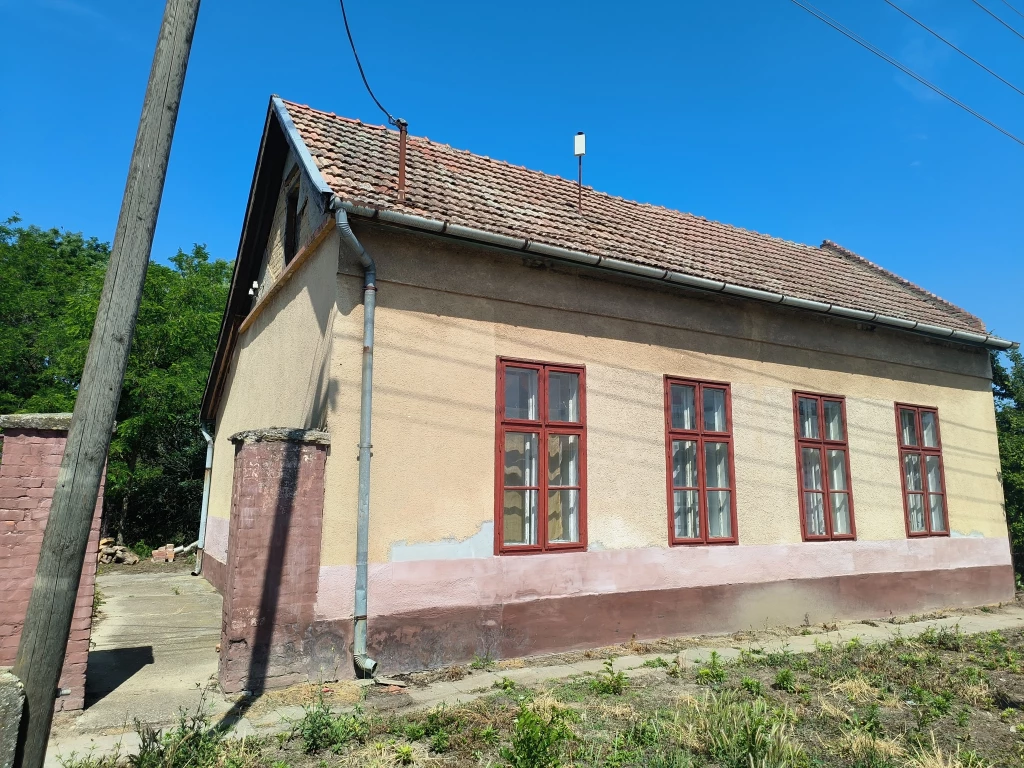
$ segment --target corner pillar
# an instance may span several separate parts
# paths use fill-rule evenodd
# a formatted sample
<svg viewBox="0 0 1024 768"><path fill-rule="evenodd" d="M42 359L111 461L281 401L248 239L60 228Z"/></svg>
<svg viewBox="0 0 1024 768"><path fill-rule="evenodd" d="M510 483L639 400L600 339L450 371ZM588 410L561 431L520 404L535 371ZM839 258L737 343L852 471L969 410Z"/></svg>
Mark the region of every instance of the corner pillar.
<svg viewBox="0 0 1024 768"><path fill-rule="evenodd" d="M271 428L239 432L230 438L235 445L235 455L223 608L219 676L222 689L228 693L259 692L308 680L309 645L314 621L319 571L324 495L324 472L330 435L316 430Z"/></svg>

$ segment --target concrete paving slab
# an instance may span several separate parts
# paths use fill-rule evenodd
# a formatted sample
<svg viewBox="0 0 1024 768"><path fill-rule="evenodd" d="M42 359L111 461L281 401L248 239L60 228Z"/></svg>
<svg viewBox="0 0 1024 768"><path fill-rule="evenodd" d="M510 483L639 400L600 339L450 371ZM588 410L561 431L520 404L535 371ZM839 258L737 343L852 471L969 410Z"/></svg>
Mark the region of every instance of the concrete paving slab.
<svg viewBox="0 0 1024 768"><path fill-rule="evenodd" d="M57 755L73 749L81 754L95 734L132 727L134 719L155 726L166 726L176 721L180 709L195 711L202 701L213 716L229 711L231 704L218 693L203 694L203 688L216 680L221 617L221 597L203 578L193 577L186 571L177 570L164 573L140 573L120 572L98 576L97 585L104 599L101 618L94 625L86 682L86 709L70 726L52 735L47 764Z"/></svg>

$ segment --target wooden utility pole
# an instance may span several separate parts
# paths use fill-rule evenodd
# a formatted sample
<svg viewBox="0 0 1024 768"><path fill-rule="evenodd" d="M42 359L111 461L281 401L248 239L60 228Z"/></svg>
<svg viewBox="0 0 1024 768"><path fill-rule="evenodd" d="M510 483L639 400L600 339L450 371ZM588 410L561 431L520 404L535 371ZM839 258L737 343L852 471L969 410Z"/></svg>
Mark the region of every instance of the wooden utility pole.
<svg viewBox="0 0 1024 768"><path fill-rule="evenodd" d="M19 768L42 768L94 509L107 455L150 254L200 0L167 0L151 69L108 268L45 532L30 600L13 671L25 686L26 699L15 765Z"/></svg>

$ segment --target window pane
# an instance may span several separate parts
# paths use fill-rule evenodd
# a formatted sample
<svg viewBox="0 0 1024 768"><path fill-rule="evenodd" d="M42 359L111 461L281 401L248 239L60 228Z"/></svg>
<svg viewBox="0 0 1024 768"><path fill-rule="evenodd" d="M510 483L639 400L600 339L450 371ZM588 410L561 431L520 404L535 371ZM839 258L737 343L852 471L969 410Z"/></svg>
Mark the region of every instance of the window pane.
<svg viewBox="0 0 1024 768"><path fill-rule="evenodd" d="M706 431L727 432L725 397L725 390L705 387L702 394L703 400L703 416L704 420L703 429Z"/></svg>
<svg viewBox="0 0 1024 768"><path fill-rule="evenodd" d="M504 495L504 544L533 545L537 543L536 513L537 501L537 491L529 490L505 490Z"/></svg>
<svg viewBox="0 0 1024 768"><path fill-rule="evenodd" d="M673 487L689 487L694 488L698 486L697 463L697 441L673 441Z"/></svg>
<svg viewBox="0 0 1024 768"><path fill-rule="evenodd" d="M916 412L911 410L901 409L900 412L901 434L902 445L917 446L918 444L916 421Z"/></svg>
<svg viewBox="0 0 1024 768"><path fill-rule="evenodd" d="M851 531L849 505L849 498L848 494L842 493L831 493L833 535L849 535Z"/></svg>
<svg viewBox="0 0 1024 768"><path fill-rule="evenodd" d="M579 377L577 373L553 371L548 373L548 419L552 421L567 422L580 422L579 401Z"/></svg>
<svg viewBox="0 0 1024 768"><path fill-rule="evenodd" d="M507 432L505 436L504 486L538 486L538 445L539 437L537 433L521 433Z"/></svg>
<svg viewBox="0 0 1024 768"><path fill-rule="evenodd" d="M923 494L908 494L908 504L909 524L911 532L925 532L924 505Z"/></svg>
<svg viewBox="0 0 1024 768"><path fill-rule="evenodd" d="M828 474L829 484L831 491L848 490L845 459L845 451L841 450L827 450Z"/></svg>
<svg viewBox="0 0 1024 768"><path fill-rule="evenodd" d="M538 420L538 371L533 369L506 367L505 372L505 418Z"/></svg>
<svg viewBox="0 0 1024 768"><path fill-rule="evenodd" d="M908 492L913 491L922 491L923 489L919 454L906 454L904 457L904 465L906 489Z"/></svg>
<svg viewBox="0 0 1024 768"><path fill-rule="evenodd" d="M549 434L548 455L548 485L553 486L579 486L579 453L578 449L579 437L575 435Z"/></svg>
<svg viewBox="0 0 1024 768"><path fill-rule="evenodd" d="M719 443L705 442L704 449L706 487L711 488L729 488L731 484L729 478L728 443Z"/></svg>
<svg viewBox="0 0 1024 768"><path fill-rule="evenodd" d="M927 447L938 447L938 441L937 418L935 413L926 411L921 411L922 437L923 445Z"/></svg>
<svg viewBox="0 0 1024 768"><path fill-rule="evenodd" d="M815 448L802 448L802 480L804 489L821 490L823 487L822 480L821 454L819 449Z"/></svg>
<svg viewBox="0 0 1024 768"><path fill-rule="evenodd" d="M940 464L940 460L938 456L925 456L925 461L928 485L928 491L936 493L942 493L943 491L941 480Z"/></svg>
<svg viewBox="0 0 1024 768"><path fill-rule="evenodd" d="M714 538L728 538L732 537L731 524L731 491L708 491L707 498L709 537Z"/></svg>
<svg viewBox="0 0 1024 768"><path fill-rule="evenodd" d="M670 389L671 423L673 429L696 430L695 387L687 385L671 384Z"/></svg>
<svg viewBox="0 0 1024 768"><path fill-rule="evenodd" d="M548 541L554 543L579 542L578 528L579 510L579 490L559 490L557 491L549 491L548 506Z"/></svg>
<svg viewBox="0 0 1024 768"><path fill-rule="evenodd" d="M699 515L699 491L674 491L674 510L675 534L677 538L700 538Z"/></svg>
<svg viewBox="0 0 1024 768"><path fill-rule="evenodd" d="M800 428L800 434L802 438L816 439L820 438L818 419L818 403L816 399L804 398L798 398L798 416Z"/></svg>
<svg viewBox="0 0 1024 768"><path fill-rule="evenodd" d="M826 439L839 441L844 440L844 428L842 416L842 404L838 401L824 401L823 405L825 425L825 435Z"/></svg>
<svg viewBox="0 0 1024 768"><path fill-rule="evenodd" d="M805 501L806 523L807 534L813 536L821 536L826 535L824 512L824 503L823 494L819 493L805 492L804 497Z"/></svg>
<svg viewBox="0 0 1024 768"><path fill-rule="evenodd" d="M940 495L929 494L930 520L932 531L937 532L945 532L946 528L944 510L944 497Z"/></svg>

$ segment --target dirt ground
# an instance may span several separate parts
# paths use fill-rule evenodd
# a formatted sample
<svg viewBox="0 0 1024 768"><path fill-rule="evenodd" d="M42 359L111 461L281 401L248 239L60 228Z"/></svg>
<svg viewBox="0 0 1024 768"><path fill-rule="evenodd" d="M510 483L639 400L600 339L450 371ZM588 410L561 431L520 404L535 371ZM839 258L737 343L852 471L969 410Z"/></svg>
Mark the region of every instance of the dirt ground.
<svg viewBox="0 0 1024 768"><path fill-rule="evenodd" d="M127 764L174 768L332 768L336 766L511 766L521 768L652 766L658 768L1024 768L1024 625L1019 604L890 620L765 630L718 637L668 639L575 653L497 662L479 657L470 665L404 676L402 686L307 685L261 697L248 705L248 722L260 724L287 710L271 730L224 734L203 717L186 718L158 742L141 740L144 753L64 762L65 768L113 768ZM437 691L457 688L468 696L430 699Z"/></svg>
<svg viewBox="0 0 1024 768"><path fill-rule="evenodd" d="M411 756L411 762L459 766L517 763L500 753L517 745L517 724L524 711L538 712L542 730L564 722L566 734L560 742L559 759L567 766L722 766L775 765L880 768L903 766L1024 766L1024 630L970 636L944 628L874 646L851 640L842 645L822 644L812 653L762 652L755 642L729 662L715 655L697 667L682 667L671 654L647 661L645 668L627 677L610 668L592 675L529 686L499 680L492 694L465 707L437 708L429 712L402 716L381 711L352 715L341 741L307 753L309 737L300 722L291 739L264 745L261 754L268 764L308 767L327 765L391 765Z"/></svg>

